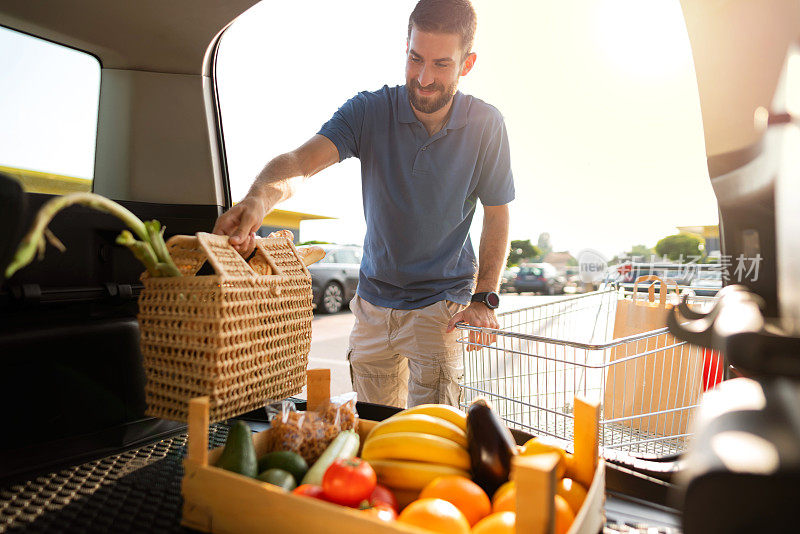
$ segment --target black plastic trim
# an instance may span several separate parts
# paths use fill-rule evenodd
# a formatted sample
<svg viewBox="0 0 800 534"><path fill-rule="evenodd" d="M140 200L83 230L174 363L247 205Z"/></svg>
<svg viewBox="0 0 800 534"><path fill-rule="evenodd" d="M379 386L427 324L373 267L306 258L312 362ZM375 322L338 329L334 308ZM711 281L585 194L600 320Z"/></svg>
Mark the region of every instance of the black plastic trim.
<svg viewBox="0 0 800 534"><path fill-rule="evenodd" d="M219 152L220 169L222 176L223 197L225 205L222 207L226 210L232 206L232 202L229 172L227 160L227 155L224 134L216 75L216 71L219 48L222 37L227 29L218 35L217 41L213 44L211 72L212 90L212 104L215 111L214 115Z"/></svg>

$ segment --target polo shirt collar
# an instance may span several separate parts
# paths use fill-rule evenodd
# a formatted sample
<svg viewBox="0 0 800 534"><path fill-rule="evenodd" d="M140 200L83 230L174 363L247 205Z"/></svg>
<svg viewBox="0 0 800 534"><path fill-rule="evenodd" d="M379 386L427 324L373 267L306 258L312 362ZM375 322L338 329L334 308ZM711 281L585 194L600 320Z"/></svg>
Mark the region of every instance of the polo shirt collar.
<svg viewBox="0 0 800 534"><path fill-rule="evenodd" d="M450 117L444 129L451 130L458 129L464 127L467 122L467 115L468 111L465 97L461 91L457 91L453 98L452 108ZM419 122L412 108L408 95L406 85L401 85L400 90L401 98L399 104L399 111L398 118L401 123L412 123Z"/></svg>

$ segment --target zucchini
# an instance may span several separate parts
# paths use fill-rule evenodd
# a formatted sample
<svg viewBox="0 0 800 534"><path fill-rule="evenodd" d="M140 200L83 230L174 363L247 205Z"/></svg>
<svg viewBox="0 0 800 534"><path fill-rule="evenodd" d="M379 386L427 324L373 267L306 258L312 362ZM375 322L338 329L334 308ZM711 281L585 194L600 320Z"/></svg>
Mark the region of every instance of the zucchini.
<svg viewBox="0 0 800 534"><path fill-rule="evenodd" d="M340 432L330 445L325 450L320 457L311 467L302 479L302 484L311 484L321 486L323 476L330 465L338 458L350 458L355 457L358 452L360 441L358 434L352 430L346 430Z"/></svg>

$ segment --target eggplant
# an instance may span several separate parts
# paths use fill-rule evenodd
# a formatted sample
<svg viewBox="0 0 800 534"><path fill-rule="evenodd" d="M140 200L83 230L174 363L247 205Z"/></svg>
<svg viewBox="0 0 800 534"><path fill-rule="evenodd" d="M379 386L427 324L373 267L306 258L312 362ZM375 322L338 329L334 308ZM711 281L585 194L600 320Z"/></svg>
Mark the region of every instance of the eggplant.
<svg viewBox="0 0 800 534"><path fill-rule="evenodd" d="M510 432L485 399L479 398L470 405L467 412L467 436L471 465L471 472L473 480L491 497L500 486L508 481L511 470L513 456L517 455L516 444Z"/></svg>

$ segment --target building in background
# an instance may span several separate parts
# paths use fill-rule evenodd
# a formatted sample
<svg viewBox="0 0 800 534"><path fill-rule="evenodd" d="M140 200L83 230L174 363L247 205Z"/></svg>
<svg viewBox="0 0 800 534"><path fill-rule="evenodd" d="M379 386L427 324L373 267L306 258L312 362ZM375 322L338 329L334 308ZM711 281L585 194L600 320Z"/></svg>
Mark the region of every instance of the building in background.
<svg viewBox="0 0 800 534"><path fill-rule="evenodd" d="M568 271L567 267L573 265L577 265L576 259L567 251L563 251L559 252L551 252L545 255L543 259L543 262L553 265L559 273L565 273Z"/></svg>
<svg viewBox="0 0 800 534"><path fill-rule="evenodd" d="M0 172L10 176L18 180L26 192L62 195L71 193L86 192L91 192L92 186L92 180L56 174L4 166L0 166Z"/></svg>
<svg viewBox="0 0 800 534"><path fill-rule="evenodd" d="M677 228L681 234L694 234L703 237L705 244L704 243L706 256L721 256L721 245L719 229L719 225L707 225L705 226L678 226Z"/></svg>

